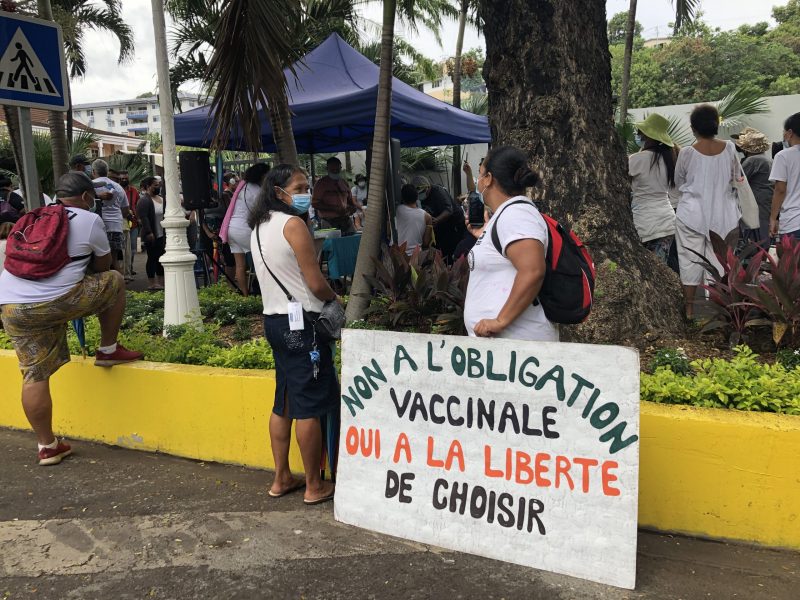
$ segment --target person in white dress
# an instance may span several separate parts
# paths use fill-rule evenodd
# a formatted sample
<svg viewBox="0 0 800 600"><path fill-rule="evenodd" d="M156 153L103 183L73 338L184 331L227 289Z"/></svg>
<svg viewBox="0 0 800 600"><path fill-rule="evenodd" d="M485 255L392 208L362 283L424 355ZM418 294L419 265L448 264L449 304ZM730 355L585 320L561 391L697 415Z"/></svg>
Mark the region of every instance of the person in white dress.
<svg viewBox="0 0 800 600"><path fill-rule="evenodd" d="M697 141L691 146L682 149L679 154L675 171L675 180L681 193L676 216L676 237L681 281L684 289L685 315L688 320L694 319L694 305L697 287L703 283L706 277L706 269L701 258L705 258L722 275L723 269L715 255L711 240L712 233L716 234L730 245L735 245L739 235L738 225L741 216L732 184L733 168L738 162L735 146L731 141L722 141L717 139L720 117L715 105L704 104L696 107L691 114L690 123Z"/></svg>
<svg viewBox="0 0 800 600"><path fill-rule="evenodd" d="M246 255L252 250L250 245L252 229L248 223L261 190L261 183L269 169L268 165L264 163L256 163L247 169L244 176L245 184L240 190L234 202L230 204L229 209L232 213L227 233L227 240L235 261L235 275L236 283L243 295L247 296L249 292L248 288Z"/></svg>

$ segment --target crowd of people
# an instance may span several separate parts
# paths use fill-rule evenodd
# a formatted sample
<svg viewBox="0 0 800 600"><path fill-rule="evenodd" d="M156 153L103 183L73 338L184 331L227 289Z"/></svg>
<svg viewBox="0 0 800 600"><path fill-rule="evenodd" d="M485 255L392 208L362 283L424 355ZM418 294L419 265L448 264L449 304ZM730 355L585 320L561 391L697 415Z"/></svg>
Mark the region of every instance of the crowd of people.
<svg viewBox="0 0 800 600"><path fill-rule="evenodd" d="M636 125L636 138L641 151L629 156L629 174L632 180L631 208L636 229L642 243L679 274L683 286L686 318L693 321L697 288L707 280L707 264L711 265L722 275L722 266L717 259L712 239L714 235L735 248L740 241L753 242L768 250L775 236L789 236L800 240L800 112L786 118L782 144L771 145L765 135L750 126L726 141L718 139L721 119L717 108L709 103L695 107L690 116L690 125L696 140L693 145L679 149L668 133L669 122L664 117L655 113ZM742 220L741 193L737 186L748 185L757 205L758 223L745 224ZM772 157L766 156L771 147Z"/></svg>

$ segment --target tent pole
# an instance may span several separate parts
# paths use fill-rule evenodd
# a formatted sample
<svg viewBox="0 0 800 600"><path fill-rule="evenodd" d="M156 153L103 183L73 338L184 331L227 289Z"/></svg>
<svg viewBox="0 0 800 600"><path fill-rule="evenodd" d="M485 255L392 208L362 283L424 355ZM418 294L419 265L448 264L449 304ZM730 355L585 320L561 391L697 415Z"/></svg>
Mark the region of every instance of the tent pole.
<svg viewBox="0 0 800 600"><path fill-rule="evenodd" d="M313 187L315 183L315 176L316 178L315 167L314 154L310 154L310 164L311 182L311 186Z"/></svg>

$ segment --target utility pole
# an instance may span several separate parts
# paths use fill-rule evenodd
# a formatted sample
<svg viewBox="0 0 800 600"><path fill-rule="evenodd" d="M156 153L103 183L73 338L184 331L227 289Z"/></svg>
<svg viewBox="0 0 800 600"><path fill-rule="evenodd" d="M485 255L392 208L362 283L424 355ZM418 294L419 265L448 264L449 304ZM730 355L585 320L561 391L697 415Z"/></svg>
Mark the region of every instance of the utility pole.
<svg viewBox="0 0 800 600"><path fill-rule="evenodd" d="M179 172L175 139L172 99L170 83L165 18L163 0L151 0L156 56L160 114L162 126L162 148L167 200L163 225L166 237L166 252L160 259L165 271L165 306L164 327L191 322L202 324L194 274L194 265L196 258L189 250L186 230L189 224L183 213L180 203Z"/></svg>

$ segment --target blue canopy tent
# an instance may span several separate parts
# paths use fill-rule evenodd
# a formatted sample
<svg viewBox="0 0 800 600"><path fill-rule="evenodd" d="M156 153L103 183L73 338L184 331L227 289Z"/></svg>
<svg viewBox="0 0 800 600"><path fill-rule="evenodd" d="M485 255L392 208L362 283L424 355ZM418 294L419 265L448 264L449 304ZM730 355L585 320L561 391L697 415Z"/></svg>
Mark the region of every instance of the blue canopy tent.
<svg viewBox="0 0 800 600"><path fill-rule="evenodd" d="M367 149L373 136L379 77L379 67L355 50L336 34L332 34L319 46L294 65L297 78L287 69L288 90L294 137L298 152L312 154ZM403 147L457 145L490 142L488 118L463 111L436 99L394 78L392 84L391 137L399 140ZM215 118L207 105L175 116L176 142L181 145L207 148L215 130ZM267 113L262 109L260 115L263 150L268 152L276 150ZM244 150L241 135L234 135L228 140L227 149Z"/></svg>

